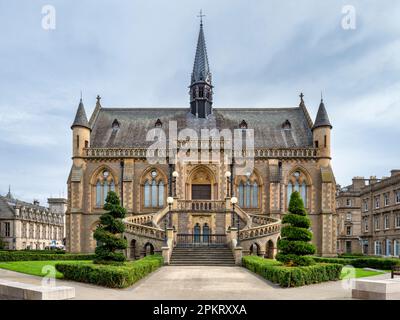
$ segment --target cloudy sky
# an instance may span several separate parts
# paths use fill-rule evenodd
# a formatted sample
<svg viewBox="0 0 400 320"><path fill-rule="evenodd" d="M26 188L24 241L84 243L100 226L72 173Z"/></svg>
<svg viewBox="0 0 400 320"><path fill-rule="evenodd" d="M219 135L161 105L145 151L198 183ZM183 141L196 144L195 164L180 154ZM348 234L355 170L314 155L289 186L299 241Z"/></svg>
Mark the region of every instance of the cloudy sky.
<svg viewBox="0 0 400 320"><path fill-rule="evenodd" d="M202 8L206 16L204 20L208 53L215 87L214 106L219 107L289 107L298 105L300 91L304 92L306 105L314 119L318 107L321 90L333 127L333 165L338 184L350 184L352 176L388 175L391 168L400 168L399 126L400 114L400 1L283 0L199 0L195 1L181 0L83 0L79 1L39 0L0 0L0 194L5 194L10 183L14 195L28 201L38 197L43 204L49 196L66 196L66 183L71 164L71 126L79 100L81 89L88 116L93 111L96 94L101 94L103 106L188 106L188 87L199 26L198 11ZM56 30L46 30L42 28L43 5L53 5L56 11ZM344 29L342 25L344 5L355 7L356 29Z"/></svg>

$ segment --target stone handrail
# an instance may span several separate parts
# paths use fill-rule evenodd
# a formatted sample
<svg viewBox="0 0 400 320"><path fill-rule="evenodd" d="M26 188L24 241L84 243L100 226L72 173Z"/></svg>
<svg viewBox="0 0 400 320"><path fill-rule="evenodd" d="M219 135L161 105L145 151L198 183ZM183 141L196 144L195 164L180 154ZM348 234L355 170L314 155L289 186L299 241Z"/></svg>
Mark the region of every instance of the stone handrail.
<svg viewBox="0 0 400 320"><path fill-rule="evenodd" d="M225 211L226 207L225 206L225 201L223 200L178 200L177 205L177 210L182 211L192 211L196 212L197 211L202 212L206 211L210 212L221 211Z"/></svg>
<svg viewBox="0 0 400 320"><path fill-rule="evenodd" d="M252 219L250 215L240 207L237 204L235 207L235 213L239 215L242 220L246 222L244 229L247 229L252 227Z"/></svg>
<svg viewBox="0 0 400 320"><path fill-rule="evenodd" d="M132 222L132 219L138 217L129 217L124 219L125 225L125 232L126 232L147 237L159 240L164 240L165 236L165 231L160 228L157 228L144 225Z"/></svg>
<svg viewBox="0 0 400 320"><path fill-rule="evenodd" d="M169 211L169 207L167 206L165 207L154 214L153 219L153 225L157 227L159 227L159 224L161 220Z"/></svg>
<svg viewBox="0 0 400 320"><path fill-rule="evenodd" d="M153 221L154 215L157 213L152 213L148 214L136 215L129 217L129 222L136 224L138 224L142 225L147 223L151 223Z"/></svg>
<svg viewBox="0 0 400 320"><path fill-rule="evenodd" d="M275 233L280 232L281 227L281 223L280 220L276 221L276 222L265 225L253 227L246 229L240 230L239 233L239 240L243 240L262 237L270 235Z"/></svg>

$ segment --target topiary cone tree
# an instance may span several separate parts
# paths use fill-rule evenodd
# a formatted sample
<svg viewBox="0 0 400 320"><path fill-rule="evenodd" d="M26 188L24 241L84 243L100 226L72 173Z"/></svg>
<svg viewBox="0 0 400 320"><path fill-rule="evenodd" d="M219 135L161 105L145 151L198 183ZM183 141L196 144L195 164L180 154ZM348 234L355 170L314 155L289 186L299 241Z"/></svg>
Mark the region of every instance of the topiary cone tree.
<svg viewBox="0 0 400 320"><path fill-rule="evenodd" d="M121 237L125 229L125 226L122 220L126 216L126 211L120 204L120 200L116 192L110 191L107 196L105 204L103 208L108 211L101 215L99 225L94 232L94 238L101 244L95 248L95 255L94 263L102 263L106 264L116 262L114 263L124 262L126 259L123 253L116 251L119 250L127 249L127 241Z"/></svg>
<svg viewBox="0 0 400 320"><path fill-rule="evenodd" d="M283 217L282 222L283 226L281 230L281 238L278 242L278 248L279 252L276 256L277 260L282 262L286 265L291 266L304 266L313 264L314 260L307 255L315 254L315 246L311 244L312 234L309 230L311 222L304 207L304 204L299 192L296 191L291 194L288 213Z"/></svg>

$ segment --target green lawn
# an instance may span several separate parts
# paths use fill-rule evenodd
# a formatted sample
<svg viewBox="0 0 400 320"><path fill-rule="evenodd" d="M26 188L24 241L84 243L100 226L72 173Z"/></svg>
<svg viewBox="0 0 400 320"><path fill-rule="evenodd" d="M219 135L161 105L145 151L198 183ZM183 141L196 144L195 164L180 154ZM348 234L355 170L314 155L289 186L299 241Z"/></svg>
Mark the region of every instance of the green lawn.
<svg viewBox="0 0 400 320"><path fill-rule="evenodd" d="M341 274L341 279L342 279L348 274L350 274L350 277L353 278L360 278L373 276L383 274L387 272L388 271L381 272L366 270L365 270L362 268L357 268L343 267ZM350 269L354 269L355 274L351 274L353 271Z"/></svg>
<svg viewBox="0 0 400 320"><path fill-rule="evenodd" d="M92 263L92 261L71 260L59 261L54 260L50 261L20 261L4 262L0 262L0 268L27 274L38 276L44 276L50 272L42 273L43 267L46 266L53 266L55 269L55 264L58 263L79 264L80 263ZM62 274L54 269L56 273L56 278L60 280L63 276Z"/></svg>

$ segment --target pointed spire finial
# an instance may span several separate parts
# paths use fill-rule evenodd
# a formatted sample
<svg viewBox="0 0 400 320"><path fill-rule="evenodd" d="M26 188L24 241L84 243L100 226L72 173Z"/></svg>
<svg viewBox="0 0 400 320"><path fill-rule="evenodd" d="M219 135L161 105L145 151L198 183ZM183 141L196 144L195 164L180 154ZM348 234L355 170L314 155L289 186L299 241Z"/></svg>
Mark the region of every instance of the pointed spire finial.
<svg viewBox="0 0 400 320"><path fill-rule="evenodd" d="M201 18L200 19L200 25L202 26L203 25L203 21L202 18L206 16L202 14L202 9L200 9L200 13L197 17Z"/></svg>
<svg viewBox="0 0 400 320"><path fill-rule="evenodd" d="M299 96L301 98L301 102L304 102L303 98L304 96L305 95L301 92Z"/></svg>
<svg viewBox="0 0 400 320"><path fill-rule="evenodd" d="M321 104L323 101L323 94L321 89Z"/></svg>
<svg viewBox="0 0 400 320"><path fill-rule="evenodd" d="M80 90L80 102L82 102L82 90Z"/></svg>
<svg viewBox="0 0 400 320"><path fill-rule="evenodd" d="M10 199L12 199L13 198L11 192L11 185L9 185L9 189L7 194L6 197Z"/></svg>

